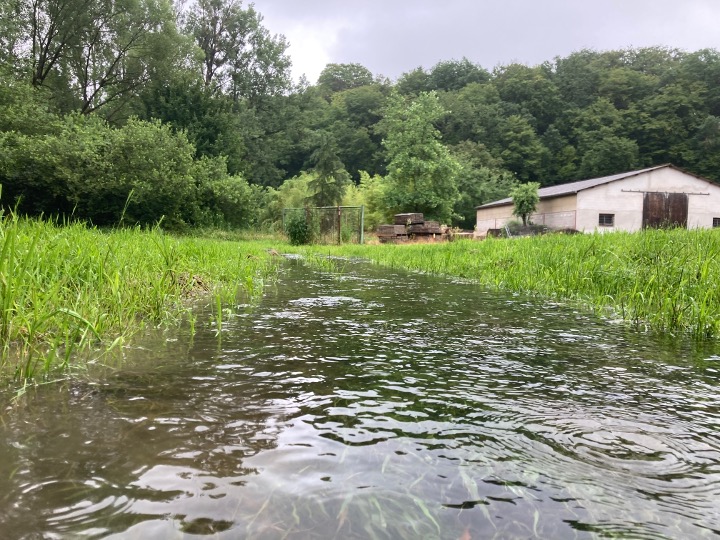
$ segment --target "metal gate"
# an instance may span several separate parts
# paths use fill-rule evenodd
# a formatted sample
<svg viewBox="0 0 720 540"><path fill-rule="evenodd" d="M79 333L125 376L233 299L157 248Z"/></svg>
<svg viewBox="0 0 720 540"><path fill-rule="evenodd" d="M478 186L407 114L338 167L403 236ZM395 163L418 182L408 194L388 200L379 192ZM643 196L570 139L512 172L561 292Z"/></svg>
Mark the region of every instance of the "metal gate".
<svg viewBox="0 0 720 540"><path fill-rule="evenodd" d="M688 195L684 193L669 193L647 192L644 194L643 211L643 228L683 227L687 228L688 210Z"/></svg>

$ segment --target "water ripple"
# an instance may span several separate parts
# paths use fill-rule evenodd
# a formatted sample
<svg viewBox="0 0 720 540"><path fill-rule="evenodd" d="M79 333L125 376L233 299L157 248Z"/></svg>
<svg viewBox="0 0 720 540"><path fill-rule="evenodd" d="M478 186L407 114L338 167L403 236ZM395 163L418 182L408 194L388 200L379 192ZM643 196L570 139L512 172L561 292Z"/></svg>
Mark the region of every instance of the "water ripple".
<svg viewBox="0 0 720 540"><path fill-rule="evenodd" d="M720 534L720 406L718 350L636 333L561 304L490 292L468 283L364 267L341 276L314 274L297 262L259 305L224 323L221 341L211 328L200 328L192 340L166 336L128 351L128 367L89 389L40 390L3 419L0 457L0 521L8 538L83 537L344 538L701 538Z"/></svg>

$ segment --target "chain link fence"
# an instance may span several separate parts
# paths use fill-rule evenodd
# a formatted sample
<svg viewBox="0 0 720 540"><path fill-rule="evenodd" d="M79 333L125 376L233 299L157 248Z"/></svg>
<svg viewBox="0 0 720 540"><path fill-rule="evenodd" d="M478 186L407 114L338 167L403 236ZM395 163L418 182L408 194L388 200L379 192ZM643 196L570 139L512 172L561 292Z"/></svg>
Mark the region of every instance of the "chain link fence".
<svg viewBox="0 0 720 540"><path fill-rule="evenodd" d="M334 206L324 207L284 208L282 217L283 230L289 237L292 243L312 243L321 244L364 243L364 206Z"/></svg>

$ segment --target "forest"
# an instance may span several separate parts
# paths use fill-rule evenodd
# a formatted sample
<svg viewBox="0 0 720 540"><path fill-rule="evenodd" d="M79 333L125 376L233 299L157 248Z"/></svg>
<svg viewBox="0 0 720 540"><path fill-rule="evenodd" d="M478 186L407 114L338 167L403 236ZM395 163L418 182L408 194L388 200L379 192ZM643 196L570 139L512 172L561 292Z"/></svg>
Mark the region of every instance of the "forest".
<svg viewBox="0 0 720 540"><path fill-rule="evenodd" d="M165 0L0 0L0 204L21 214L84 221L97 226L157 225L177 232L203 227L276 229L284 207L364 205L369 230L398 211L424 212L427 216L460 228L473 228L475 206L506 196L518 183L537 182L544 186L667 163L720 182L720 53L712 48L692 52L660 47L606 51L582 50L532 66L511 63L489 70L465 58L412 68L393 81L356 63L328 64L315 82L291 80L287 39L264 26L262 14L239 0L199 0L187 3Z"/></svg>

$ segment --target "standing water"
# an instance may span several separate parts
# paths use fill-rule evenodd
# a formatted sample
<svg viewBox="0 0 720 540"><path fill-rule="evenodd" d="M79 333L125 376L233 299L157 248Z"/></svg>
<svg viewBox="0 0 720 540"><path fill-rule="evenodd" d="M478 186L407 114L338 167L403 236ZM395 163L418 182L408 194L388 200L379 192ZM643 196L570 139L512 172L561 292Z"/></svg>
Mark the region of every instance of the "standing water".
<svg viewBox="0 0 720 540"><path fill-rule="evenodd" d="M318 272L291 260L259 304L224 322L221 329L201 325L193 339L187 331L148 338L127 353L123 367L93 384L79 383L42 387L3 407L0 418L0 538L198 538L439 538L700 538L720 535L720 348L642 334L559 304L481 289L473 284L349 263L342 276Z"/></svg>

